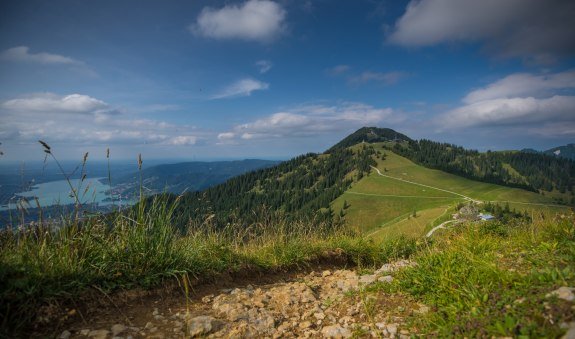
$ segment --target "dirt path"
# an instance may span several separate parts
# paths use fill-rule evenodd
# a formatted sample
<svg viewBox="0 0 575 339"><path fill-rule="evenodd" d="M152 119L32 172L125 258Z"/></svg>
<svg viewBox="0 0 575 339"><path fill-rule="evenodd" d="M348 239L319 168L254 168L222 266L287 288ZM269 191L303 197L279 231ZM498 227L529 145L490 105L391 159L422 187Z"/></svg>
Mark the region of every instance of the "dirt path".
<svg viewBox="0 0 575 339"><path fill-rule="evenodd" d="M432 186L419 183L403 179L390 176L382 174L379 169L373 166L371 166L380 176L400 181L420 186L437 190L456 195L461 197L465 199L466 200L471 201L475 203L481 203L481 201L480 201L459 193Z"/></svg>
<svg viewBox="0 0 575 339"><path fill-rule="evenodd" d="M426 235L426 237L431 237L436 230L440 229L444 229L446 228L445 225L456 222L456 220L449 220L444 222L430 230Z"/></svg>
<svg viewBox="0 0 575 339"><path fill-rule="evenodd" d="M373 166L371 166L380 176L400 181L416 185L433 189L460 196L466 200L479 204L482 204L483 202L459 193L428 185L423 184L411 181L386 175L381 173L379 169ZM556 207L568 208L568 206L564 205L553 204L537 203L528 202L510 201L488 201L494 203L511 203L529 205L539 206ZM423 196L419 198L424 198Z"/></svg>
<svg viewBox="0 0 575 339"><path fill-rule="evenodd" d="M401 195L389 195L377 194L365 193L349 191L346 191L345 194L349 194L362 195L369 196L386 197L407 198L429 199L441 199L452 198L454 197L444 196L438 196L440 197L432 196L421 196Z"/></svg>
<svg viewBox="0 0 575 339"><path fill-rule="evenodd" d="M416 329L410 328L405 324L407 316L417 313L426 313L430 308L416 303L404 296L379 293L363 294L364 287L376 283L384 284L391 282L396 271L413 264L408 261L401 260L383 266L372 274L358 275L356 271L343 269L333 270L323 270L295 276L289 279L267 284L257 284L216 290L211 293L203 293L187 299L181 294L138 301L120 308L110 307L97 310L71 323L58 335L63 338L185 338L193 337L233 338L284 338L303 337L346 338L356 335L368 337L384 337L409 336L416 333Z"/></svg>

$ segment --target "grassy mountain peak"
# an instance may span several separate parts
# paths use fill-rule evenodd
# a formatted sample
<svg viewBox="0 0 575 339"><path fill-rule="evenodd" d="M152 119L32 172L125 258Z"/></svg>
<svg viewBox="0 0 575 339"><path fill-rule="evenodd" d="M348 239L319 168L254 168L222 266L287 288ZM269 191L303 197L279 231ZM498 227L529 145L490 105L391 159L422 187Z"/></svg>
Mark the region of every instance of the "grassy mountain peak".
<svg viewBox="0 0 575 339"><path fill-rule="evenodd" d="M409 137L392 129L387 128L369 127L362 127L339 142L328 150L327 149L326 153L330 153L338 149L344 149L351 146L364 142L371 143L383 142L388 141L413 141Z"/></svg>

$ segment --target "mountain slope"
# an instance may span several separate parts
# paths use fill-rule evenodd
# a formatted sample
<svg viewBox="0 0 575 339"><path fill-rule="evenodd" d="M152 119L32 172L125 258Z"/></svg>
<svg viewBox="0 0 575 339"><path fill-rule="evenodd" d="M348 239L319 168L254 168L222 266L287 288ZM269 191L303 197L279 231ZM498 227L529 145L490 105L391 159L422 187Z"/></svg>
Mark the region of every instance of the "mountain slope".
<svg viewBox="0 0 575 339"><path fill-rule="evenodd" d="M238 219L247 224L272 215L280 215L284 218L314 218L323 222L338 222L346 213L342 200L339 205L331 203L342 196L351 187L359 187L369 180L384 182L383 186L373 191L357 192L370 199L363 199L361 208L377 216L374 220L386 220L397 217L397 213L410 213L414 210L425 210L450 206L460 200L466 191L473 193L476 200L505 200L551 204L572 202L571 193L575 176L575 164L570 161L545 155L514 152L494 152L482 153L449 144L438 143L427 140L415 141L404 135L389 129L366 127L360 129L322 154L307 154L282 163L276 166L248 173L201 192L195 192L184 195L179 213L183 223L190 221L199 225L207 220L221 227ZM467 188L456 194L428 190L423 193L406 183L385 183L389 179L377 178L370 166L381 165L379 170L385 170L386 163L381 164L384 152L389 152L388 156L421 168L416 173L425 173L417 179L423 182L439 179L449 192L450 183L458 183ZM385 208L370 208L369 203L379 199L378 195L387 195L386 200L397 202ZM401 194L413 195L416 204L410 203L402 197L392 197L388 189L401 186ZM544 197L532 192L538 189L554 190ZM497 192L487 195L480 193L484 191ZM368 226L375 223L367 222Z"/></svg>
<svg viewBox="0 0 575 339"><path fill-rule="evenodd" d="M405 143L394 143L388 146L390 150L428 168L438 169L447 172L475 180L536 191L544 191L551 192L556 190L562 193L572 192L575 185L575 162L567 159L534 153L527 153L515 151L481 153L474 150L468 150L459 146L422 139Z"/></svg>
<svg viewBox="0 0 575 339"><path fill-rule="evenodd" d="M384 176L380 175L375 171L354 184L332 203L332 209L336 211L343 209L346 223L353 228L379 239L399 234L420 236L431 227L450 218L452 207L465 200L464 195L474 200L498 202L503 207L507 202L513 210L533 212L552 212L569 210L569 206L559 206L553 198L525 190L471 180L438 170L430 169L415 163L384 148L385 144L375 144L375 151L385 152L385 160L376 158L377 167ZM416 218L412 217L415 210Z"/></svg>
<svg viewBox="0 0 575 339"><path fill-rule="evenodd" d="M306 218L326 222L333 222L333 213L330 209L330 203L345 191L354 180L371 171L370 166L375 164L372 156L376 154L372 147L363 147L355 150L347 149L336 150L329 154L309 154L300 156L273 167L263 169L232 178L223 184L212 187L202 192L191 192L183 196L180 210L178 212L184 222L191 221L201 223L208 220L222 227L231 221L240 220L247 223L254 222L279 214L291 219Z"/></svg>

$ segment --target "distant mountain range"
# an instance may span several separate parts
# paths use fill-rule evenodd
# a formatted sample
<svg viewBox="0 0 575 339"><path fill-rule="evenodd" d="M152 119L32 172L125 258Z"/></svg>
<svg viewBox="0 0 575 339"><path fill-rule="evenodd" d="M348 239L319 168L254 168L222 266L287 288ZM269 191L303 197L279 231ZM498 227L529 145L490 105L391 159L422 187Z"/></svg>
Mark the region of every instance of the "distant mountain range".
<svg viewBox="0 0 575 339"><path fill-rule="evenodd" d="M542 152L532 149L528 148L520 150L522 151L520 152L529 153L541 153L549 155L554 156L575 160L575 143L571 143L563 146L558 146Z"/></svg>
<svg viewBox="0 0 575 339"><path fill-rule="evenodd" d="M203 190L207 188L224 182L233 177L252 171L277 165L279 161L252 159L247 160L207 162L185 162L173 164L165 164L149 167L142 170L141 173L137 172L126 175L116 179L112 178L112 182L115 188L120 188L122 195L129 195L139 189L140 179L147 193L171 192L169 193L179 194L185 191L191 192Z"/></svg>

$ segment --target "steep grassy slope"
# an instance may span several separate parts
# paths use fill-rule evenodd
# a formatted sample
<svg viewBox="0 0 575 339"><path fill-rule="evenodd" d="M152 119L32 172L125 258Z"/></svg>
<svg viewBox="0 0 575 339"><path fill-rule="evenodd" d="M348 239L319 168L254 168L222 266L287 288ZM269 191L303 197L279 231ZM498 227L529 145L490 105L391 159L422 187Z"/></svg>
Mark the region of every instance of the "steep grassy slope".
<svg viewBox="0 0 575 339"><path fill-rule="evenodd" d="M546 211L553 212L565 210L569 207L555 205L552 199L546 196L525 190L470 180L437 170L433 170L418 165L407 159L382 148L382 144L376 144L375 149L387 154L385 160L377 159L377 167L385 177L381 176L375 171L354 184L342 195L333 202L333 209L337 211L344 207L344 203L349 206L345 211L345 219L349 225L367 234L373 233L378 236L397 234L421 234L432 225L440 221L446 210L458 203L466 200L462 195L478 201L490 201L502 204L508 203L512 209L533 212ZM431 187L420 186L416 184L426 185ZM412 218L415 210L416 217Z"/></svg>

